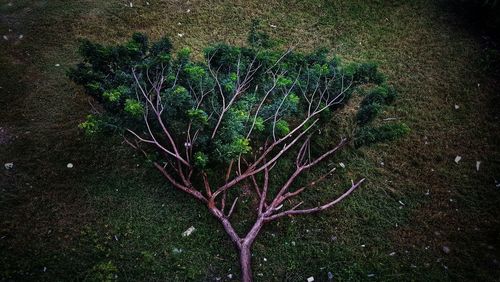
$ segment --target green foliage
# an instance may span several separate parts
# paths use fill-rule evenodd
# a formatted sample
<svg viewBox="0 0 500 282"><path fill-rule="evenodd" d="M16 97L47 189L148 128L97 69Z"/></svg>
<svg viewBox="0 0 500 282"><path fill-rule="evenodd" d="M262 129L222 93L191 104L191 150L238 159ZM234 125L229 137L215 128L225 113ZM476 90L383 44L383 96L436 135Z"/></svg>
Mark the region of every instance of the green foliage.
<svg viewBox="0 0 500 282"><path fill-rule="evenodd" d="M276 130L278 134L278 135L283 136L287 135L290 131L289 125L287 121L283 120L279 120L281 121L276 122Z"/></svg>
<svg viewBox="0 0 500 282"><path fill-rule="evenodd" d="M180 61L184 63L189 61L192 50L188 47L183 47L178 53L178 57Z"/></svg>
<svg viewBox="0 0 500 282"><path fill-rule="evenodd" d="M128 88L124 86L120 86L120 87L106 91L103 93L103 97L108 100L108 101L113 103L118 102L123 95L127 94L128 90Z"/></svg>
<svg viewBox="0 0 500 282"><path fill-rule="evenodd" d="M386 79L384 75L378 71L378 67L376 63L370 62L371 63L352 64L348 65L345 69L346 73L352 76L354 81L360 84L369 83L380 84L384 83Z"/></svg>
<svg viewBox="0 0 500 282"><path fill-rule="evenodd" d="M293 83L293 81L291 79L281 76L277 79L276 83L277 87L287 87L292 85Z"/></svg>
<svg viewBox="0 0 500 282"><path fill-rule="evenodd" d="M395 97L395 91L386 85L375 64L359 64L343 67L338 58L328 56L328 50L323 48L307 54L291 51L284 57L282 51L270 50L268 38L259 29L256 22L249 38L253 41L250 47L240 47L223 44L212 45L204 50L205 61L193 61L190 48L182 48L176 54L172 54L172 45L166 37L150 44L145 35L135 34L129 42L115 46L105 46L83 40L79 49L84 61L68 72L69 77L78 84L85 86L86 92L100 102L106 111L102 116L90 118L79 126L89 134L96 133L102 125L119 132L132 128L136 132L152 132L156 137L165 136L161 128L166 125L174 140L184 140L186 134L196 135L189 147L195 149L189 158L195 161L198 169L216 167L241 155L251 154L253 146L261 146L274 132L278 138L285 136L306 116L310 101L320 108L325 106L324 97L336 95L344 91L335 104L318 115L318 129L327 126L332 114L348 102L356 86L369 84L372 88L364 98L357 116L358 126L363 127L376 117ZM340 77L352 79L353 87L346 89ZM245 74L252 69L252 77L243 88L241 84L245 79ZM237 88L241 91L229 108L224 108L234 97ZM161 127L157 122L157 113L165 123ZM149 122L149 128L141 122L143 115ZM327 91L320 95L318 90L326 87ZM161 76L163 81L159 87L156 83ZM252 134L248 134L253 124Z"/></svg>
<svg viewBox="0 0 500 282"><path fill-rule="evenodd" d="M396 97L396 92L393 88L386 85L380 85L382 86L377 86L371 89L362 101L358 112L356 116L357 121L360 125L364 125L372 121L382 110L384 106L389 104L393 102Z"/></svg>
<svg viewBox="0 0 500 282"><path fill-rule="evenodd" d="M393 87L390 87L386 85L381 85L371 89L361 103L362 106L373 104L377 104L381 105L388 104L392 103L395 99L397 94Z"/></svg>
<svg viewBox="0 0 500 282"><path fill-rule="evenodd" d="M100 89L101 91L101 87L100 83L96 82L90 82L85 85L85 86L88 91L94 94L99 93Z"/></svg>
<svg viewBox="0 0 500 282"><path fill-rule="evenodd" d="M167 93L165 98L166 102L170 105L172 113L178 113L177 110L179 110L179 112L183 112L189 108L192 104L192 98L189 92L185 87L181 86L176 86L172 89L167 90Z"/></svg>
<svg viewBox="0 0 500 282"><path fill-rule="evenodd" d="M410 132L410 128L406 124L402 123L396 123L392 124L388 124L378 127L362 127L357 133L355 139L355 146L360 147L364 145L371 145L377 143L395 140L396 139L402 137Z"/></svg>
<svg viewBox="0 0 500 282"><path fill-rule="evenodd" d="M287 97L289 102L294 105L298 105L300 101L300 99L297 94L293 93L292 93Z"/></svg>
<svg viewBox="0 0 500 282"><path fill-rule="evenodd" d="M187 113L188 117L192 119L195 122L203 124L207 124L208 122L208 116L206 112L200 109L189 109Z"/></svg>
<svg viewBox="0 0 500 282"><path fill-rule="evenodd" d="M205 153L201 152L196 152L194 155L194 162L195 166L199 167L200 168L205 168L207 165L209 160L207 155Z"/></svg>
<svg viewBox="0 0 500 282"><path fill-rule="evenodd" d="M196 65L187 65L184 70L192 81L197 82L201 80L206 74L206 72L204 68L200 66Z"/></svg>
<svg viewBox="0 0 500 282"><path fill-rule="evenodd" d="M242 154L246 154L250 152L251 152L252 148L251 148L249 139L245 138L237 138L231 143L229 152L227 152L231 155L236 156Z"/></svg>
<svg viewBox="0 0 500 282"><path fill-rule="evenodd" d="M124 111L130 115L135 118L141 117L142 116L144 112L144 108L142 104L138 101L134 99L127 99L125 102L125 106Z"/></svg>
<svg viewBox="0 0 500 282"><path fill-rule="evenodd" d="M382 109L382 105L381 105L377 103L373 103L367 105L361 106L357 114L356 113L356 118L358 122L358 124L363 125L364 125L370 122L380 113Z"/></svg>
<svg viewBox="0 0 500 282"><path fill-rule="evenodd" d="M159 41L152 44L150 51L152 55L169 55L171 51L172 47L172 45L170 39L166 37L164 37L159 40Z"/></svg>
<svg viewBox="0 0 500 282"><path fill-rule="evenodd" d="M262 117L258 117L255 119L255 123L254 127L256 131L261 132L265 129L264 120Z"/></svg>
<svg viewBox="0 0 500 282"><path fill-rule="evenodd" d="M96 134L99 130L100 129L99 124L99 120L93 115L88 115L85 121L79 124L78 127L84 131L86 135L92 135Z"/></svg>

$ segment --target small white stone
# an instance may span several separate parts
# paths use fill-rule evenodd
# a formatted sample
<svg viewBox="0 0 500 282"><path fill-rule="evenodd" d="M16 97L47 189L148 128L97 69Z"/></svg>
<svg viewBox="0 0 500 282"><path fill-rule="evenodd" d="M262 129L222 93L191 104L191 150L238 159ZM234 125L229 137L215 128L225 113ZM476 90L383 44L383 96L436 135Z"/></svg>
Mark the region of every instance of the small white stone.
<svg viewBox="0 0 500 282"><path fill-rule="evenodd" d="M481 163L481 161L476 161L476 170L479 171Z"/></svg>
<svg viewBox="0 0 500 282"><path fill-rule="evenodd" d="M22 39L23 39L24 35L20 34L22 35L18 35L20 36L17 38Z"/></svg>
<svg viewBox="0 0 500 282"><path fill-rule="evenodd" d="M315 281L315 280L313 276L312 276L308 278L307 277L307 282L311 282Z"/></svg>
<svg viewBox="0 0 500 282"><path fill-rule="evenodd" d="M4 40L8 40L8 36L7 35L3 35L3 38Z"/></svg>
<svg viewBox="0 0 500 282"><path fill-rule="evenodd" d="M458 105L456 105L454 106L457 111L460 107L459 105Z"/></svg>
<svg viewBox="0 0 500 282"><path fill-rule="evenodd" d="M278 26L271 24L270 25L271 28L276 28Z"/></svg>
<svg viewBox="0 0 500 282"><path fill-rule="evenodd" d="M186 12L189 13L192 11L189 9L188 8Z"/></svg>
<svg viewBox="0 0 500 282"><path fill-rule="evenodd" d="M396 253L397 252L392 252L388 255L390 256L394 256Z"/></svg>
<svg viewBox="0 0 500 282"><path fill-rule="evenodd" d="M60 67L60 64L55 64L55 67Z"/></svg>
<svg viewBox="0 0 500 282"><path fill-rule="evenodd" d="M405 205L401 200L399 201L398 201L400 205L405 206Z"/></svg>
<svg viewBox="0 0 500 282"><path fill-rule="evenodd" d="M8 170L13 168L14 167L14 163L10 162L11 163L5 163L4 165L5 169L7 169Z"/></svg>
<svg viewBox="0 0 500 282"><path fill-rule="evenodd" d="M267 258L263 258L263 261L266 262L267 262Z"/></svg>
<svg viewBox="0 0 500 282"><path fill-rule="evenodd" d="M67 166L67 168L71 169L72 168L75 166L71 163L68 163Z"/></svg>
<svg viewBox="0 0 500 282"><path fill-rule="evenodd" d="M133 7L133 3L131 2L130 1L129 6L132 8Z"/></svg>
<svg viewBox="0 0 500 282"><path fill-rule="evenodd" d="M230 279L234 278L233 277L233 275L232 274L228 274L227 278L228 277Z"/></svg>
<svg viewBox="0 0 500 282"><path fill-rule="evenodd" d="M177 33L178 37L183 37L185 35L182 33L178 33L178 35Z"/></svg>
<svg viewBox="0 0 500 282"><path fill-rule="evenodd" d="M462 158L461 156L456 156L454 160L456 164L457 163L458 164Z"/></svg>
<svg viewBox="0 0 500 282"><path fill-rule="evenodd" d="M340 162L339 165L343 168L345 168L345 164L342 162Z"/></svg>
<svg viewBox="0 0 500 282"><path fill-rule="evenodd" d="M182 233L182 236L185 237L189 236L196 230L194 226L191 226L191 227L187 229L187 230Z"/></svg>

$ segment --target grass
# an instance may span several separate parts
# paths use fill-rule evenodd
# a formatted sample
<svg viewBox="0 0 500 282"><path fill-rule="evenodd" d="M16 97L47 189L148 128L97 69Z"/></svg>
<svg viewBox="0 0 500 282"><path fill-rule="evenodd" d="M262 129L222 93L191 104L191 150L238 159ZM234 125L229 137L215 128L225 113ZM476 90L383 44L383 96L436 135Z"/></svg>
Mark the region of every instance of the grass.
<svg viewBox="0 0 500 282"><path fill-rule="evenodd" d="M499 191L494 182L500 171L498 105L498 51L457 15L445 1L282 1L263 2L257 1L149 1L150 5L135 2L133 8L127 7L129 1L0 0L0 33L10 37L0 43L0 126L7 131L7 142L0 144L0 164L14 162L15 170L1 170L0 280L215 280L238 276L236 254L220 227L200 205L168 187L158 174L117 139L89 140L78 131L77 125L91 109L85 98L65 77L65 69L77 62L76 39L82 37L109 43L125 40L135 31L144 31L154 38L170 33L176 47L189 46L197 53L207 44L220 41L243 45L252 18L260 18L267 30L285 46L290 45L306 50L319 46L329 47L345 61L376 61L401 93L396 105L384 112L382 118L396 117L410 126L413 133L401 140L364 149L359 153L346 152L338 158L347 165L346 177L368 177L369 183L338 207L321 215L286 219L265 228L254 246L254 270L257 281L303 281L310 275L323 282L330 271L339 281L356 281L370 279L386 281L497 280L499 276L498 253L500 246L498 214ZM183 238L180 234L192 225L197 229L191 237ZM338 190L343 179L335 179L332 186ZM482 161L480 172L475 172L475 162ZM457 154L463 157L457 165L452 161ZM65 168L69 161L75 165L74 170ZM448 255L442 251L443 245L451 248Z"/></svg>

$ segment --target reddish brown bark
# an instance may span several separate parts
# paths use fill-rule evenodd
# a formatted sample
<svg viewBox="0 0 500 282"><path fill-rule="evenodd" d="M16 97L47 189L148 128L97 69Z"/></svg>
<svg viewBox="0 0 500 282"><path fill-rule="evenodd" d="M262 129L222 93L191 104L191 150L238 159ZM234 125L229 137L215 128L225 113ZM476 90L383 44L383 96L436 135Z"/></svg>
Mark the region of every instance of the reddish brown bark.
<svg viewBox="0 0 500 282"><path fill-rule="evenodd" d="M240 262L241 280L243 282L251 282L253 278L251 264L251 246L248 246L244 245L246 246L241 246L239 249Z"/></svg>

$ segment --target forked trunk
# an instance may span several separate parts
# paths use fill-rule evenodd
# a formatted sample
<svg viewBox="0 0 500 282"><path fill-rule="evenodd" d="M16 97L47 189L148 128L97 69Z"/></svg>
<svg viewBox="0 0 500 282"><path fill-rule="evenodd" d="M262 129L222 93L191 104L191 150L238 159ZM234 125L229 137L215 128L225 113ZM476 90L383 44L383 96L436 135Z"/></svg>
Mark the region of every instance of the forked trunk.
<svg viewBox="0 0 500 282"><path fill-rule="evenodd" d="M237 246L239 250L241 271L241 282L249 282L253 281L252 271L251 264L251 248L256 238L264 223L264 216L259 216L253 226L244 239L240 241L240 242Z"/></svg>

